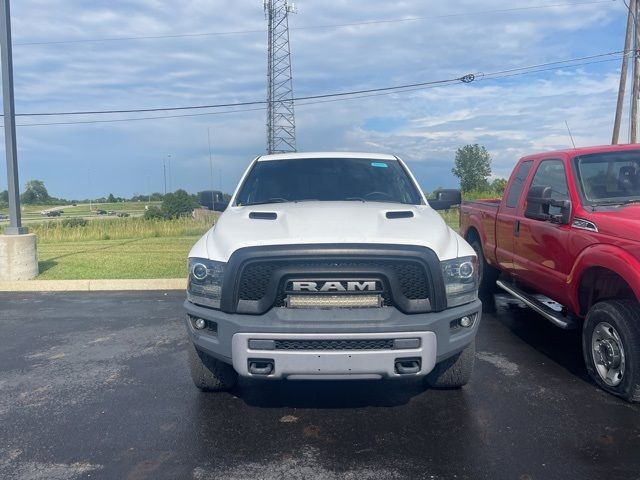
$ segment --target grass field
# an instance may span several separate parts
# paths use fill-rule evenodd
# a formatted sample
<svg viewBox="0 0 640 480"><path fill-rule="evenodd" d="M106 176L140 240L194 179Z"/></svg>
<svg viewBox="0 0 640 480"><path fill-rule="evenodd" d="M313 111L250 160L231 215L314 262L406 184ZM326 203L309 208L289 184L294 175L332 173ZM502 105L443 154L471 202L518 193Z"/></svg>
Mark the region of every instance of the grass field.
<svg viewBox="0 0 640 480"><path fill-rule="evenodd" d="M76 227L63 227L61 223L56 221L30 225L30 231L38 235L38 250L40 274L38 279L123 279L146 278L177 278L186 276L186 259L191 246L213 225L214 217L207 219L199 220L184 218L169 221L159 220L146 220L142 218L120 218L89 221L86 226Z"/></svg>
<svg viewBox="0 0 640 480"><path fill-rule="evenodd" d="M38 245L38 250L40 274L37 279L49 280L56 279L113 279L160 278L186 278L187 272L186 259L190 249L200 236L187 236L185 237L148 238L138 239L43 243Z"/></svg>
<svg viewBox="0 0 640 480"><path fill-rule="evenodd" d="M456 231L460 230L459 229L459 209L452 209L448 210L442 211L439 212L445 221L450 227Z"/></svg>
<svg viewBox="0 0 640 480"><path fill-rule="evenodd" d="M169 221L163 220L146 220L140 217L132 218L111 218L90 220L86 226L72 227L66 227L59 221L53 221L29 225L30 232L37 234L39 243L64 242L80 242L100 240L117 240L173 237L200 236L213 225L215 214L209 219L196 220L191 218L182 218Z"/></svg>
<svg viewBox="0 0 640 480"><path fill-rule="evenodd" d="M145 205L161 206L161 202L152 202L148 203L142 202L118 202L114 203L100 203L69 205L29 205L23 204L21 208L23 222L26 224L53 220L58 221L64 218L77 217L98 217L95 212L98 209L102 210L128 213L134 216L140 216L145 213ZM64 213L59 217L48 217L41 215L41 211L60 208ZM0 209L0 213L7 214L7 209Z"/></svg>

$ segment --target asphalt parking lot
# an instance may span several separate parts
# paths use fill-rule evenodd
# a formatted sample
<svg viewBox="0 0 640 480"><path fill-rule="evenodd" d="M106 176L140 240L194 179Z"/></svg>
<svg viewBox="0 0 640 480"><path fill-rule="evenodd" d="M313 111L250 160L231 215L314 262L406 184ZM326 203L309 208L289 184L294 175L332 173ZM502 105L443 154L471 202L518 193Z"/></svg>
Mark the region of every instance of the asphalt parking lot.
<svg viewBox="0 0 640 480"><path fill-rule="evenodd" d="M241 382L232 393L204 394L193 388L186 363L186 336L181 305L184 293L133 292L113 293L0 294L0 478L49 480L87 478L130 479L334 479L459 478L516 479L640 479L640 406L628 404L597 389L588 378L581 359L579 335L557 329L528 310L488 299L477 343L477 359L473 382L462 390L439 391L426 389L417 381L285 382Z"/></svg>

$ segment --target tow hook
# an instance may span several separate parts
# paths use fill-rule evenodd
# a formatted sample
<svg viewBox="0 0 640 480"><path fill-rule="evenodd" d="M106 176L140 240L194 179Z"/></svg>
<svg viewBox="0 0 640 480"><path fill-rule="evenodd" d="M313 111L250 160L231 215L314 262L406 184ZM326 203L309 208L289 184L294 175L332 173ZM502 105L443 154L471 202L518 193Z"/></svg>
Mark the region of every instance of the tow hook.
<svg viewBox="0 0 640 480"><path fill-rule="evenodd" d="M397 374L404 375L411 374L415 374L419 372L421 368L421 359L417 358L405 358L401 359L396 359L395 364L395 370Z"/></svg>
<svg viewBox="0 0 640 480"><path fill-rule="evenodd" d="M269 359L248 359L248 369L250 374L255 375L266 376L271 374L274 370L274 361Z"/></svg>

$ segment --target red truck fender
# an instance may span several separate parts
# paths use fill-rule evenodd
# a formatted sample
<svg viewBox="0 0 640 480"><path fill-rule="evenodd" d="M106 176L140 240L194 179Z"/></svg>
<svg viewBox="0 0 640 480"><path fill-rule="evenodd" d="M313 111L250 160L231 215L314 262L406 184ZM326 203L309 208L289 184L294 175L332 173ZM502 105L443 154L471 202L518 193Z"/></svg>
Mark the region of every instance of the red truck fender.
<svg viewBox="0 0 640 480"><path fill-rule="evenodd" d="M567 284L571 293L571 302L574 304L569 306L571 310L580 314L581 316L587 314L580 308L580 301L579 290L581 282L586 271L594 267L599 267L610 271L616 274L624 280L640 302L640 262L635 257L625 250L614 245L608 244L596 244L586 248L579 254L567 279Z"/></svg>

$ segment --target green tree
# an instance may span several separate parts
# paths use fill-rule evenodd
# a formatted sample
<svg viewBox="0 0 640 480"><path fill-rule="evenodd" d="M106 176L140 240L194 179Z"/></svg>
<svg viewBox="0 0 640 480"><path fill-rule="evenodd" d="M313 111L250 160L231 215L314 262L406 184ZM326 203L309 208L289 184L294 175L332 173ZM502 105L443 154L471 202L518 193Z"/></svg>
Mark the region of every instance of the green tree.
<svg viewBox="0 0 640 480"><path fill-rule="evenodd" d="M495 192L500 195L503 195L505 191L508 182L506 179L502 178L495 178L491 184L491 189Z"/></svg>
<svg viewBox="0 0 640 480"><path fill-rule="evenodd" d="M459 178L462 190L466 192L473 190L480 190L488 188L487 178L491 175L491 158L485 147L477 144L472 145L467 145L458 149L455 156L455 166L452 170L452 173Z"/></svg>
<svg viewBox="0 0 640 480"><path fill-rule="evenodd" d="M110 203L115 203L117 201L113 194L111 193L110 193L107 200L109 204Z"/></svg>
<svg viewBox="0 0 640 480"><path fill-rule="evenodd" d="M149 220L158 220L165 219L167 218L165 214L161 208L154 206L152 206L145 210L144 215L144 219Z"/></svg>
<svg viewBox="0 0 640 480"><path fill-rule="evenodd" d="M26 204L37 204L46 203L50 198L46 188L43 181L39 180L29 180L26 184L24 193L21 196L21 201Z"/></svg>
<svg viewBox="0 0 640 480"><path fill-rule="evenodd" d="M198 203L195 196L189 194L184 190L180 189L173 193L168 193L164 198L162 205L162 211L170 218L177 218L191 213L194 209L198 207Z"/></svg>

